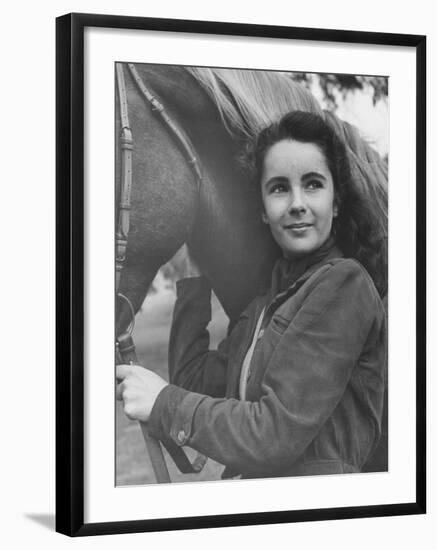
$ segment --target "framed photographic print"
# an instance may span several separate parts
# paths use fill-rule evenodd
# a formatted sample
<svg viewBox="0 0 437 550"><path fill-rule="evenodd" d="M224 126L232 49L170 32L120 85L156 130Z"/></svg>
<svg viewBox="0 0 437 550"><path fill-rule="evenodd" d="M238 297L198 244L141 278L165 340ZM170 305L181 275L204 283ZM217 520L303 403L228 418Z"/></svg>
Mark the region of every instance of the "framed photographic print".
<svg viewBox="0 0 437 550"><path fill-rule="evenodd" d="M57 19L57 531L73 536L425 513L425 43L421 36L70 13Z"/></svg>

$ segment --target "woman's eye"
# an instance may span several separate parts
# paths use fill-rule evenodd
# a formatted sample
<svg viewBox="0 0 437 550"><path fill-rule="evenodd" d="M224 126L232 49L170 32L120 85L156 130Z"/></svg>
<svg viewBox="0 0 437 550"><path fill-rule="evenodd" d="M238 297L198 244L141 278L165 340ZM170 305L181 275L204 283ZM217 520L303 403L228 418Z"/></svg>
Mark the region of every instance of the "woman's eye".
<svg viewBox="0 0 437 550"><path fill-rule="evenodd" d="M322 188L323 187L323 183L321 181L317 180L309 180L306 185L307 189L313 190Z"/></svg>
<svg viewBox="0 0 437 550"><path fill-rule="evenodd" d="M285 184L279 183L275 184L270 188L270 193L281 193L286 192L287 188L286 188Z"/></svg>

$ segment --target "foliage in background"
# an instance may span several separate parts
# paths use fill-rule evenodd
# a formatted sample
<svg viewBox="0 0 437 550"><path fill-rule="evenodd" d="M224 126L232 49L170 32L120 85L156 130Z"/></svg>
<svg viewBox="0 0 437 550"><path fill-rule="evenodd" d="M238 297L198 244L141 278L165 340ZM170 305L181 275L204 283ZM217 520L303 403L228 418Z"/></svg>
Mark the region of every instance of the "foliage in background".
<svg viewBox="0 0 437 550"><path fill-rule="evenodd" d="M373 95L373 105L382 100L386 101L388 94L388 80L386 77L368 76L362 76L342 74L327 74L305 73L294 72L289 74L292 79L302 84L306 87L311 90L315 84L319 86L322 92L326 104L326 108L330 110L335 111L338 106L336 96L336 92L340 92L344 100L347 94L358 90L362 91L366 88L371 87Z"/></svg>

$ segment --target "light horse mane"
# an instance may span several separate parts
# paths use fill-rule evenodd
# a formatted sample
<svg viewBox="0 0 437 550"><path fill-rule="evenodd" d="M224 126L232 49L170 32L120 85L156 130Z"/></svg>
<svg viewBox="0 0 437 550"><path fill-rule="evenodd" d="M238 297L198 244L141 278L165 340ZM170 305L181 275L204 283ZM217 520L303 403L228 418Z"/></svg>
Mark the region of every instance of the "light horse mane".
<svg viewBox="0 0 437 550"><path fill-rule="evenodd" d="M277 121L288 112L295 110L306 111L321 115L324 119L335 131L346 147L354 180L376 209L377 217L381 222L380 234L387 238L387 222L388 208L387 204L388 178L387 164L363 137L357 128L343 121L330 111L323 110L310 91L283 73L270 71L187 67L187 69L201 85L216 104L225 126L232 135L251 142L262 129Z"/></svg>
<svg viewBox="0 0 437 550"><path fill-rule="evenodd" d="M322 110L313 95L307 90L282 73L257 70L221 69L197 68L193 67L187 69L206 90L216 104L226 127L231 134L253 139L260 131L274 122L290 111L298 109L312 112L322 115Z"/></svg>

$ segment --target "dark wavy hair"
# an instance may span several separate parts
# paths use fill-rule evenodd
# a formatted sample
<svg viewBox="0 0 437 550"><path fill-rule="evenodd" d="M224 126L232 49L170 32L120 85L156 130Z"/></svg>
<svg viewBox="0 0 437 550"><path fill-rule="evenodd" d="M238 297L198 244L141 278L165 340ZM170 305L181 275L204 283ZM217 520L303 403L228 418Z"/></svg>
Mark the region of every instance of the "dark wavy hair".
<svg viewBox="0 0 437 550"><path fill-rule="evenodd" d="M346 257L354 258L362 264L371 276L378 291L383 298L387 292L387 220L375 206L370 195L360 183L359 177L353 177L346 145L337 134L334 127L317 114L301 111L294 111L285 115L277 122L264 129L247 149L245 157L247 166L251 169L253 178L259 186L263 169L264 158L268 150L277 142L289 139L317 145L324 154L334 182L334 196L339 211L333 222L333 231L337 243Z"/></svg>

